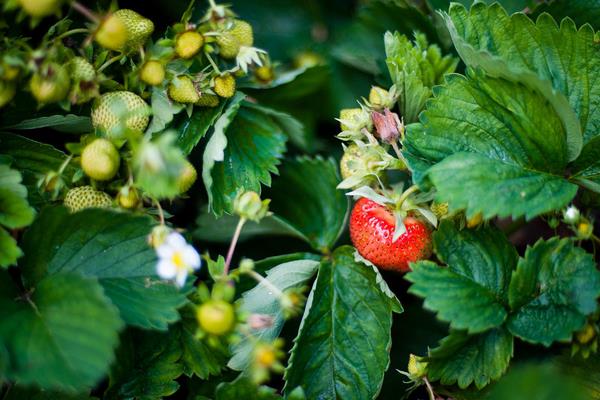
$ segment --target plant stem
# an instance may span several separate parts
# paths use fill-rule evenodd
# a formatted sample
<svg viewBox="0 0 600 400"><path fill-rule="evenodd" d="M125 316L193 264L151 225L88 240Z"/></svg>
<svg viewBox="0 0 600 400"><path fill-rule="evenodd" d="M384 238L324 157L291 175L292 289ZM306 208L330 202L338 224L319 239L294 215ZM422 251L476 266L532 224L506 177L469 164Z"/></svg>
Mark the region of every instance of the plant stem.
<svg viewBox="0 0 600 400"><path fill-rule="evenodd" d="M429 398L431 400L435 400L435 394L430 383L427 378L423 378L424 381L428 392Z"/></svg>
<svg viewBox="0 0 600 400"><path fill-rule="evenodd" d="M600 243L600 237L596 236L598 235L592 234L591 238L594 239L592 240L598 243Z"/></svg>
<svg viewBox="0 0 600 400"><path fill-rule="evenodd" d="M72 8L74 9L86 17L90 20L95 23L98 23L100 20L92 11L80 3L74 0L71 4Z"/></svg>
<svg viewBox="0 0 600 400"><path fill-rule="evenodd" d="M224 270L224 275L227 275L229 272L230 265L234 252L237 243L242 229L247 219L242 217L238 222L234 235L230 244L225 263Z"/></svg>
<svg viewBox="0 0 600 400"><path fill-rule="evenodd" d="M419 190L418 186L417 185L413 185L407 189L401 196L397 202L398 207L399 206L413 193Z"/></svg>
<svg viewBox="0 0 600 400"><path fill-rule="evenodd" d="M209 62L217 73L220 74L222 73L212 58L209 54L209 53L205 51L206 52L204 52Z"/></svg>
<svg viewBox="0 0 600 400"><path fill-rule="evenodd" d="M263 284L269 289L278 297L279 297L283 296L283 292L278 288L272 284L269 280L265 278L254 270L252 270L247 272L247 274L254 278L259 284Z"/></svg>
<svg viewBox="0 0 600 400"><path fill-rule="evenodd" d="M155 199L153 199L155 204L157 208L159 213L160 223L162 225L166 224L165 223L164 213L159 201Z"/></svg>
<svg viewBox="0 0 600 400"><path fill-rule="evenodd" d="M123 54L120 54L110 59L103 64L97 71L97 73L99 73L115 62L118 61L123 58Z"/></svg>
<svg viewBox="0 0 600 400"><path fill-rule="evenodd" d="M57 170L58 175L61 175L64 171L67 165L69 164L73 157L72 153L61 165L59 168L58 172Z"/></svg>
<svg viewBox="0 0 600 400"><path fill-rule="evenodd" d="M68 36L80 33L88 33L89 31L88 29L84 28L80 28L76 29L73 29L62 34L55 38L56 41L61 40Z"/></svg>

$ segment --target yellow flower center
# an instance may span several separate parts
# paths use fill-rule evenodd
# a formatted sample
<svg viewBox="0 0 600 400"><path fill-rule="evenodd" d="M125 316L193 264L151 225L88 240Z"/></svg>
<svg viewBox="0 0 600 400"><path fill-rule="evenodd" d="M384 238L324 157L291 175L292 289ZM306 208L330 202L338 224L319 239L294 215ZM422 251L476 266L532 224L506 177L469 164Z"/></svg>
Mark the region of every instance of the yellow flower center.
<svg viewBox="0 0 600 400"><path fill-rule="evenodd" d="M172 257L171 259L174 265L179 269L185 267L185 263L183 259L182 254L179 252L175 252Z"/></svg>

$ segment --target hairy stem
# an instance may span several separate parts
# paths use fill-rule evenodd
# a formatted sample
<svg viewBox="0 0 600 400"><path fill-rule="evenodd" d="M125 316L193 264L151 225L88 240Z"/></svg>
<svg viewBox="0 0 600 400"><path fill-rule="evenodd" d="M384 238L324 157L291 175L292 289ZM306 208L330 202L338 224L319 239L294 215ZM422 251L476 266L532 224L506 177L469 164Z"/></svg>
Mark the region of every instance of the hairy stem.
<svg viewBox="0 0 600 400"><path fill-rule="evenodd" d="M247 219L242 217L238 222L235 232L229 247L225 263L224 270L224 275L227 275L229 272L231 262L234 252L237 243L242 229Z"/></svg>

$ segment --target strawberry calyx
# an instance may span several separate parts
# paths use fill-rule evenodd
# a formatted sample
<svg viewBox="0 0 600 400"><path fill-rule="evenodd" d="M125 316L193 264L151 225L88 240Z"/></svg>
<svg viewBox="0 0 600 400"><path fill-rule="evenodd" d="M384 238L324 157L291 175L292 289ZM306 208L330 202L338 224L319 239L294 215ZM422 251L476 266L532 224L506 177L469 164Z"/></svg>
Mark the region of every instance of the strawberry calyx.
<svg viewBox="0 0 600 400"><path fill-rule="evenodd" d="M435 214L430 209L429 203L433 200L433 192L421 192L417 185L413 185L400 193L393 191L376 190L368 186L364 186L346 194L352 196L364 197L382 206L377 212L377 216L394 228L392 243L396 242L407 231L406 224L411 223L415 220L424 220L435 228L437 226L438 220Z"/></svg>

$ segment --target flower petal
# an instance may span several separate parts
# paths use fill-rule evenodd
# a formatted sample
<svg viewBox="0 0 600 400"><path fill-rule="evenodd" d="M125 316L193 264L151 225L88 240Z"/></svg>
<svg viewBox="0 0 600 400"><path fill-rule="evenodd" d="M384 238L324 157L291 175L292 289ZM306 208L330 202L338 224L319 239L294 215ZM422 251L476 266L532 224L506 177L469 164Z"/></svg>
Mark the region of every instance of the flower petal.
<svg viewBox="0 0 600 400"><path fill-rule="evenodd" d="M157 265L156 270L158 276L164 279L172 279L176 276L177 272L177 267L171 262L167 260L160 260Z"/></svg>
<svg viewBox="0 0 600 400"><path fill-rule="evenodd" d="M193 246L189 245L183 250L182 255L185 264L191 268L193 269L197 269L199 268L201 264L201 260L199 255L197 251L195 250Z"/></svg>
<svg viewBox="0 0 600 400"><path fill-rule="evenodd" d="M187 244L186 240L185 239L182 235L177 232L173 232L168 235L168 236L166 240L166 244L175 250L180 250L184 249Z"/></svg>
<svg viewBox="0 0 600 400"><path fill-rule="evenodd" d="M175 281L178 287L183 287L185 284L187 276L187 270L185 269L181 269L177 272L176 276Z"/></svg>
<svg viewBox="0 0 600 400"><path fill-rule="evenodd" d="M172 258L174 251L174 250L171 246L166 243L162 243L156 250L156 252L159 258L168 260Z"/></svg>

